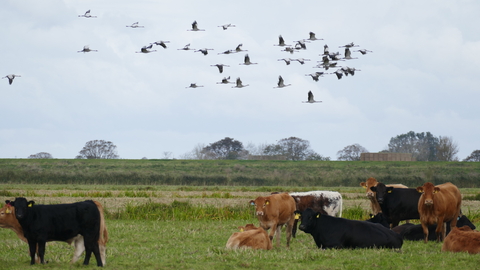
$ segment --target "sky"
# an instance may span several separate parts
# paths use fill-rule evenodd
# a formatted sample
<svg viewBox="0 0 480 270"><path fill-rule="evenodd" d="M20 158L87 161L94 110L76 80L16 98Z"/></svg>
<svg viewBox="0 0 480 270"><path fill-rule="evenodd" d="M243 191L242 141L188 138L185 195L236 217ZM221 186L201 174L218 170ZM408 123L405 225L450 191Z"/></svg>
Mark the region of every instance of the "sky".
<svg viewBox="0 0 480 270"><path fill-rule="evenodd" d="M128 159L155 158L183 158L195 148L229 137L248 145L273 144L282 139L294 136L309 141L312 150L333 160L344 147L358 143L372 153L386 149L391 138L411 131L451 137L459 149L458 157L461 161L480 146L480 77L477 73L480 63L479 1L473 0L369 0L319 1L293 0L262 1L124 0L7 0L2 2L0 36L0 76L11 74L21 75L10 86L7 79L0 80L0 158L24 158L40 152L48 152L55 158L75 158L89 140L105 140L116 144L119 157ZM328 45L331 52L345 53L342 46L352 42L360 47L351 48L353 60L339 61L339 65L357 68L355 76L345 76L340 80L333 74L327 74L316 82L306 74L321 71L332 73L337 69L314 68L321 59L324 45ZM280 34L290 46L307 37L310 31L323 39L306 43L307 49L290 54L277 45ZM159 40L168 41L166 49L154 44L152 54L136 53L144 46ZM233 83L238 76L248 87L240 88L215 83L228 76ZM188 43L192 49L210 48L209 54L181 50ZM287 66L282 58L311 59L303 65L296 61ZM248 52L218 54L236 48L239 43ZM305 103L309 90L321 103ZM246 53L256 65L240 65ZM276 88L279 75L289 87ZM212 64L227 64L222 75ZM194 20L203 31L189 31ZM85 44L98 52L82 53ZM362 56L356 49L366 49L372 52ZM229 23L236 25L225 30L218 26ZM138 21L143 28L125 27ZM88 9L95 18L81 17ZM186 88L192 83L204 87Z"/></svg>

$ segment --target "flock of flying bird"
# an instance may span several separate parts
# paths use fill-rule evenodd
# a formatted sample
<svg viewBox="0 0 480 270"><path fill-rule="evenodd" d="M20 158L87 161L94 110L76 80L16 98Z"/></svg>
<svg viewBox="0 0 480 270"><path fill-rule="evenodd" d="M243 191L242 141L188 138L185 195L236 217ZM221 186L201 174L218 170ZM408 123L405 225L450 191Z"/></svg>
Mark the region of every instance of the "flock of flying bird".
<svg viewBox="0 0 480 270"><path fill-rule="evenodd" d="M352 48L360 47L352 42L338 48L344 48L344 52L343 56L338 52L330 52L328 45L324 45L322 60L314 67L323 69L325 71L319 71L309 74L304 75L309 76L315 81L327 74L335 74L338 80L347 75L354 76L356 71L361 71L347 66L343 67L338 65L339 61L358 59L357 57L352 57ZM278 39L278 44L274 44L274 46L284 47L283 51L292 54L299 51L307 49L306 44L313 41L322 40L316 37L315 33L309 32L309 38L295 41L295 45L290 45L286 44L284 38L280 35ZM157 52L153 48L154 45L167 49L167 45L168 41L159 40L142 47L137 53L148 53ZM230 76L222 79L218 84L236 84L231 88L242 88L250 85L243 83L239 76L235 82L230 82ZM177 49L186 51L191 50L202 53L204 55L208 55L211 48L194 49L190 48L190 44L187 44L182 48ZM286 65L290 65L292 61L296 61L303 65L308 61L312 60L301 58L294 59L286 57L277 61L284 61ZM231 54L249 51L242 48L243 44L239 44L235 49L223 51L217 54ZM249 55L245 53L244 60L240 65L255 65L259 63L251 62ZM285 84L283 77L279 76L276 88L284 88L292 84ZM200 29L197 22L195 20L187 31L205 31L205 29ZM302 103L318 103L323 101L315 101L312 91L308 91L308 100ZM210 65L218 68L219 73L223 73L225 67L230 67L229 65L221 64ZM2 78L8 78L10 86L13 82L14 78L21 77L20 75L10 74ZM86 44L81 51L77 51L82 53L95 52L99 50L93 50ZM90 14L90 9L83 14L77 17L92 18L98 18ZM144 26L139 25L139 21L125 27L134 28L144 28ZM231 24L218 25L224 30L236 26ZM364 55L373 51L364 49L354 50ZM203 87L203 85L198 85L192 82L187 88L194 88ZM326 73L331 68L338 68L332 73Z"/></svg>

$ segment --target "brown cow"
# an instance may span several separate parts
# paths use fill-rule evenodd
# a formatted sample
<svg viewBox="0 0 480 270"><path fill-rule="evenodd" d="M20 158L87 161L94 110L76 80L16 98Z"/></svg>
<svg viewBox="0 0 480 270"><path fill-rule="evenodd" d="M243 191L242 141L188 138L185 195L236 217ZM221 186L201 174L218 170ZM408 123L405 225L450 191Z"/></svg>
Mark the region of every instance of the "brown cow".
<svg viewBox="0 0 480 270"><path fill-rule="evenodd" d="M267 233L264 229L260 227L256 227L252 224L246 224L248 225L238 227L240 230L240 232L236 232L231 235L226 244L226 248L231 249L246 248L259 249L263 249L268 250L272 249L272 243Z"/></svg>
<svg viewBox="0 0 480 270"><path fill-rule="evenodd" d="M424 234L424 239L425 243L428 242L428 226L437 223L436 231L437 241L443 241L446 234L446 229L445 222L450 222L451 228L455 228L457 223L457 218L461 212L460 208L461 206L461 194L458 188L450 182L435 186L431 183L427 182L423 186L417 187L417 191L422 194L418 202L418 211L420 215L420 219Z"/></svg>
<svg viewBox="0 0 480 270"><path fill-rule="evenodd" d="M380 206L376 199L376 193L370 189L372 188L370 187L375 187L379 183L375 178L371 177L366 180L366 182L361 182L360 185L366 189L366 195L369 200L370 200L372 209L373 215L375 215L382 211ZM408 188L408 187L402 184L388 184L387 187L402 188Z"/></svg>
<svg viewBox="0 0 480 270"><path fill-rule="evenodd" d="M282 193L280 194L275 194L265 197L260 197L250 201L250 204L256 206L256 214L262 228L266 230L271 229L269 236L270 240L273 241L273 236L276 235L276 247L280 246L280 239L281 227L285 224L287 225L286 229L287 239L287 247L289 247L295 217L294 212L296 208L295 200L287 193Z"/></svg>
<svg viewBox="0 0 480 270"><path fill-rule="evenodd" d="M5 204L3 208L0 209L0 227L10 229L14 231L21 240L27 243L27 239L25 237L23 233L23 229L15 216L15 208L9 204ZM106 261L106 244L108 240L108 232L105 223L103 207L98 201L94 201L100 213L101 220L100 227L100 234L98 242L103 265L105 265ZM64 242L69 244L74 243L75 249L73 257L71 263L75 263L79 258L85 249L84 245L83 236L79 235ZM36 259L37 263L41 262L38 256Z"/></svg>
<svg viewBox="0 0 480 270"><path fill-rule="evenodd" d="M459 228L457 227L452 230L446 237L442 246L442 251L459 252L467 252L471 254L476 254L480 253L480 232L472 230L469 226L465 225L465 226Z"/></svg>

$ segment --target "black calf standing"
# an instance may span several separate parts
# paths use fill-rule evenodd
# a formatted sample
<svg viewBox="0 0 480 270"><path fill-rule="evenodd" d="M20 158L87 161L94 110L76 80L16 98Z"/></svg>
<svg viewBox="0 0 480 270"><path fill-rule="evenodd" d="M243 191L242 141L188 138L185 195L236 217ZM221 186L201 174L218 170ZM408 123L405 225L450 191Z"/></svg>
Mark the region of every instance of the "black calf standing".
<svg viewBox="0 0 480 270"><path fill-rule="evenodd" d="M85 255L84 265L88 265L92 251L94 254L98 265L103 267L98 244L100 225L100 214L97 207L93 201L86 201L69 204L47 205L34 205L34 201L27 202L26 198L20 197L13 202L5 201L15 207L15 214L21 226L28 241L31 259L31 265L35 264L35 255L38 244L38 254L42 264L44 263L45 245L47 241L65 241L80 234L84 237Z"/></svg>

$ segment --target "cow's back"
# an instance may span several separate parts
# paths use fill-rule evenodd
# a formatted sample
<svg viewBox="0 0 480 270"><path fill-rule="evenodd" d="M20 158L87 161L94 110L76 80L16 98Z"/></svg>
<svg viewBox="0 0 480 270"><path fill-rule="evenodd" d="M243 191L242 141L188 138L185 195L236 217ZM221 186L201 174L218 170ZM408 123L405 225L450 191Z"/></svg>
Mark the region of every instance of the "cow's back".
<svg viewBox="0 0 480 270"><path fill-rule="evenodd" d="M263 228L259 227L246 231L233 233L228 240L226 244L227 249L249 248L256 249L263 249L268 250L272 249L272 243L267 232Z"/></svg>
<svg viewBox="0 0 480 270"><path fill-rule="evenodd" d="M460 228L455 228L445 237L444 242L442 246L442 251L459 252L467 252L471 254L475 254L480 253L480 232L474 231L466 225Z"/></svg>
<svg viewBox="0 0 480 270"><path fill-rule="evenodd" d="M342 213L342 207L343 202L341 194L339 192L331 191L310 191L308 192L295 192L290 194L295 200L296 206L296 210L302 212L308 208L310 208L317 212L328 215L333 216L341 217Z"/></svg>

